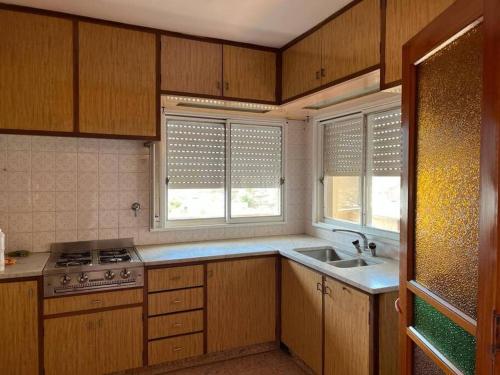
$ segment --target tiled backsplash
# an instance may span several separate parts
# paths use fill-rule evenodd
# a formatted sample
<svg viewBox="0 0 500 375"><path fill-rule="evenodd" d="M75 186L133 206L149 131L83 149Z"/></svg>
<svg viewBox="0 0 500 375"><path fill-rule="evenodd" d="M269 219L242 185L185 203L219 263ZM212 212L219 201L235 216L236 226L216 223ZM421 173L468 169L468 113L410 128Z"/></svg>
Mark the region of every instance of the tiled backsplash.
<svg viewBox="0 0 500 375"><path fill-rule="evenodd" d="M286 149L287 164L286 185L286 224L270 225L249 225L204 229L149 232L149 150L139 141L14 135L0 135L0 228L6 232L7 250L23 249L37 251L47 251L51 243L58 242L130 237L134 237L137 244L177 242L300 233L304 232L306 184L305 176L307 168L305 157L305 123L300 121L289 121ZM143 208L136 218L130 207L136 200Z"/></svg>

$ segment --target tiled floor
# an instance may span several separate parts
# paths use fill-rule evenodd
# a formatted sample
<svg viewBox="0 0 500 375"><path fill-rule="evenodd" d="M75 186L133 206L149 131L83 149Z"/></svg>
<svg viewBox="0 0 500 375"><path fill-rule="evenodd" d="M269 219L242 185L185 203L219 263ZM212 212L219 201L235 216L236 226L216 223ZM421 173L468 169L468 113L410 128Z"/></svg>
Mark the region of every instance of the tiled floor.
<svg viewBox="0 0 500 375"><path fill-rule="evenodd" d="M304 375L308 374L300 368L290 356L278 350L275 351L252 355L244 357L191 368L172 372L164 373L170 375Z"/></svg>

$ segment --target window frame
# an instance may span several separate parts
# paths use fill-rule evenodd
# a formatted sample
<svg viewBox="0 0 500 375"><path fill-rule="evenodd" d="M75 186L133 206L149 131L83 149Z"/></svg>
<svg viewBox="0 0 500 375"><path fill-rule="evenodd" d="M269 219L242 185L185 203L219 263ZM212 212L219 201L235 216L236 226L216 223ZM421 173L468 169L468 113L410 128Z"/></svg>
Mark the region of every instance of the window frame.
<svg viewBox="0 0 500 375"><path fill-rule="evenodd" d="M369 186L367 168L367 146L368 132L367 121L368 115L401 107L401 100L399 96L396 100L395 98L386 99L368 104L352 107L348 110L325 113L313 119L313 142L316 150L313 155L313 200L312 225L315 227L329 230L337 228L356 230L369 235L386 239L399 240L400 236L400 232L391 231L368 226L369 205L368 200ZM343 118L344 119L360 117L363 116L363 150L361 182L361 224L354 223L342 220L327 218L324 214L324 184L320 181L323 177L324 124L330 120Z"/></svg>
<svg viewBox="0 0 500 375"><path fill-rule="evenodd" d="M161 137L160 141L154 142L151 148L151 181L153 187L151 197L151 231L163 231L167 230L235 226L242 224L248 225L273 224L286 224L286 187L284 183L280 187L280 215L274 216L231 217L231 164L230 139L231 124L258 126L275 126L281 129L281 173L286 182L286 142L287 136L285 120L261 119L250 117L237 117L200 113L188 113L164 112L162 116ZM224 196L224 217L218 218L168 220L167 204L168 200L167 173L167 149L166 145L167 129L167 121L172 119L191 121L199 120L213 123L224 124L225 128L225 173Z"/></svg>

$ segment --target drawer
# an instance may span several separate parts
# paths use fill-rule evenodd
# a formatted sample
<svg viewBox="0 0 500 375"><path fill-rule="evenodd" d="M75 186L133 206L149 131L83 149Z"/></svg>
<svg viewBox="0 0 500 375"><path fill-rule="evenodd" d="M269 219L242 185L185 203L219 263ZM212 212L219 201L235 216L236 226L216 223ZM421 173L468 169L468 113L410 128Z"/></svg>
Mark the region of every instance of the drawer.
<svg viewBox="0 0 500 375"><path fill-rule="evenodd" d="M199 288L196 288L166 292L156 293L148 295L148 302L149 308L148 312L149 316L169 313L204 308L204 287Z"/></svg>
<svg viewBox="0 0 500 375"><path fill-rule="evenodd" d="M203 286L204 282L204 269L203 265L195 265L197 266L176 267L148 270L148 292L153 292L167 290L186 288L192 287Z"/></svg>
<svg viewBox="0 0 500 375"><path fill-rule="evenodd" d="M203 329L203 310L186 312L153 317L148 319L148 335L149 339L153 339L184 334L202 331Z"/></svg>
<svg viewBox="0 0 500 375"><path fill-rule="evenodd" d="M111 307L122 305L137 304L143 302L143 288L138 289L131 289L129 290L79 295L44 299L44 315L48 315L87 310Z"/></svg>
<svg viewBox="0 0 500 375"><path fill-rule="evenodd" d="M153 365L161 363L168 362L185 358L202 355L203 353L203 333L194 334L159 340L152 341L148 343L149 361L149 365Z"/></svg>

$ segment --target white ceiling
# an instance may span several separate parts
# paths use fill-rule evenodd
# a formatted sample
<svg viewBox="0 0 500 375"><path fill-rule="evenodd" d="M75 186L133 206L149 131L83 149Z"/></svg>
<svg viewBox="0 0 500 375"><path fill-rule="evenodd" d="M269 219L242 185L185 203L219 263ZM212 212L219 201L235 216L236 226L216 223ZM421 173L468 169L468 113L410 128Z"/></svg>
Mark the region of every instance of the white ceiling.
<svg viewBox="0 0 500 375"><path fill-rule="evenodd" d="M5 0L9 3L23 5L139 25L196 35L212 37L275 47L280 47L317 24L350 2L352 0Z"/></svg>

